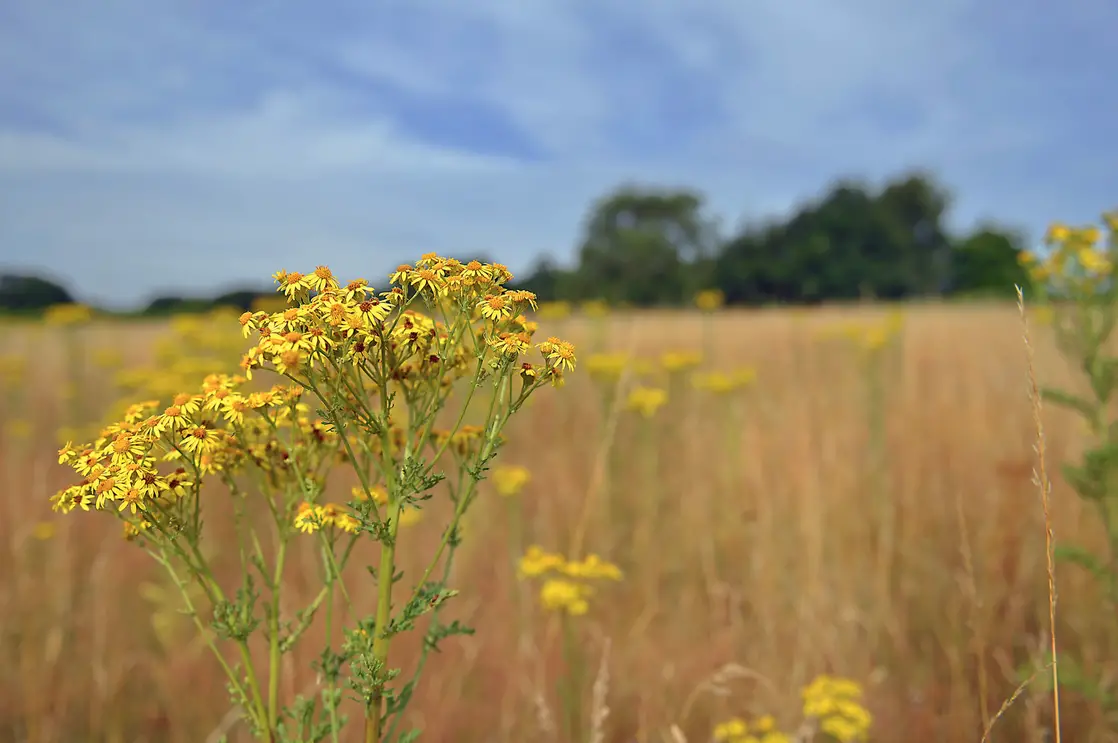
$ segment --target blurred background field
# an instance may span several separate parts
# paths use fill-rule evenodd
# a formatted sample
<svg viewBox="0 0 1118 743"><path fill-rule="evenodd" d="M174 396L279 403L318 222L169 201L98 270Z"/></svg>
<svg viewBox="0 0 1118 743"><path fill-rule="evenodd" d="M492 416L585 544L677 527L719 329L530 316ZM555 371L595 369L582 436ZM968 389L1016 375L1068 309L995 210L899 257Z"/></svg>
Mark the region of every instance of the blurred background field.
<svg viewBox="0 0 1118 743"><path fill-rule="evenodd" d="M515 559L531 544L566 553L574 539L623 568L624 581L603 587L578 627L588 666L586 692L609 642L609 741L660 741L673 724L692 741L707 740L715 723L732 715L797 719L800 688L821 672L859 680L874 718L872 741L977 741L1002 702L1044 662L1048 638L1043 514L1033 477L1035 432L1028 400L1020 318L1011 305L936 304L799 310L637 311L541 318L541 334L569 337L579 348L580 366L562 390L546 390L513 423L497 464L526 468L527 482L490 482L468 520L464 550L451 581L462 593L447 610L479 629L433 657L409 715L428 741L543 741L541 709L556 710L556 680L563 671L554 619L538 607L533 586L517 579ZM194 742L217 740L228 705L221 675L183 615L176 591L112 518L59 518L47 498L70 481L55 452L66 439L84 440L122 398L179 381L167 363L201 359L185 376L197 380L206 364L233 372L242 344L235 315L220 313L162 321L98 321L59 326L12 321L0 326L3 352L0 458L0 741ZM1085 572L1065 566L1059 572L1059 647L1095 675L1113 676L1117 628ZM994 740L1045 740L1051 706L1043 673L998 723ZM1053 518L1057 540L1093 545L1102 537L1057 474ZM1096 704L1067 691L1063 699L1065 741L1107 740ZM1084 431L1069 413L1045 411L1050 469L1080 453ZM1045 383L1076 385L1051 343L1044 316L1032 315L1038 374ZM438 504L407 529L420 552L438 538ZM308 658L292 656L284 696L314 688ZM316 588L311 553L289 573L295 595ZM407 666L417 648L414 636L393 648L392 663ZM666 400L640 408L636 387L666 391ZM220 532L223 494L210 489L211 521Z"/></svg>

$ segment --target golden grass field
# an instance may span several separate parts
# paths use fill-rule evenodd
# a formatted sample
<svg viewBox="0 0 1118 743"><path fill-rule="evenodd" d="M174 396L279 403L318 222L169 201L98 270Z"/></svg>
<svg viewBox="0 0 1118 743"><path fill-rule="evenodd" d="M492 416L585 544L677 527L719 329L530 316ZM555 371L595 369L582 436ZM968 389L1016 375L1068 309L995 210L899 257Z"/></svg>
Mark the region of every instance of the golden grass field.
<svg viewBox="0 0 1118 743"><path fill-rule="evenodd" d="M512 423L498 463L524 465L532 474L526 489L509 499L488 490L468 517L465 546L451 583L461 591L448 612L477 628L475 636L451 638L430 662L410 715L426 741L549 741L545 710L554 718L561 659L555 621L535 605L533 587L517 580L515 558L531 543L565 553L574 539L623 568L624 582L603 587L577 628L586 659L586 707L592 706L594 677L608 691L604 741L664 741L673 725L690 741L706 741L719 719L768 713L795 724L801 687L822 672L862 681L876 741L974 741L1023 678L1044 664L1049 636L1044 517L1033 477L1035 437L1020 320L1015 306L928 306L905 307L903 332L882 351L881 384L874 388L866 356L849 341L821 338L820 331L842 322L879 323L885 308L722 312L713 316L708 337L699 313L638 312L600 320L567 320L555 331L577 343L581 365L562 390L546 390ZM0 412L0 741L42 743L216 742L229 706L224 681L157 567L106 514L52 514L48 500L73 474L57 464L58 431L77 415L100 415L115 398L108 373L87 362L75 381L61 329L0 326L6 352L29 359L24 379L8 385ZM626 351L651 360L668 351L701 350L707 337L714 339L702 369L754 367L756 384L723 398L679 384L653 418L603 408L603 391L585 370L592 351ZM1080 568L1057 565L1059 650L1102 675L1118 673L1118 623ZM1057 472L1081 451L1083 430L1069 412L1044 409L1056 540L1097 545L1102 531ZM1048 672L1042 672L994 726L991 741L1048 741L1052 702ZM127 365L148 360L161 324L94 324L77 330L82 355L91 360L100 349L119 348ZM1111 740L1094 705L1068 691L1062 695L1064 741ZM1032 328L1041 384L1078 384L1039 322ZM317 588L310 551L294 559L288 580L294 597ZM291 657L283 695L315 690L306 655ZM407 535L421 552L438 536L438 504ZM223 503L215 491L208 522L217 532L215 559L221 564ZM884 412L880 453L870 431L875 388ZM409 665L418 641L409 635L392 652L392 665ZM372 604L360 596L360 568L350 582L357 605ZM248 740L235 725L230 740Z"/></svg>

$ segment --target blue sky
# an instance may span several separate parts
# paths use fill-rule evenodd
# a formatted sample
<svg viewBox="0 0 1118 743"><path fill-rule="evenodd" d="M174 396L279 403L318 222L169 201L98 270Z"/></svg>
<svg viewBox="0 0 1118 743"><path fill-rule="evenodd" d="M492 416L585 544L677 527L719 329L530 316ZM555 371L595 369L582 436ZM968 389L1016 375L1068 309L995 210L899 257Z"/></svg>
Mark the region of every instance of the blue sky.
<svg viewBox="0 0 1118 743"><path fill-rule="evenodd" d="M541 254L570 257L589 202L624 180L698 188L729 231L744 219L776 216L817 195L839 175L879 180L910 167L929 168L956 194L954 221L961 228L988 217L1038 233L1049 220L1087 221L1118 203L1117 108L1113 88L1118 62L1112 48L1118 3L987 0L640 0L340 0L315 4L285 0L108 0L80 3L0 1L0 268L38 271L61 278L87 300L127 307L165 291L208 294L240 284L266 284L274 269L304 270L325 262L343 276L365 275L376 284L395 264L431 250L453 255L483 252L524 273Z"/></svg>

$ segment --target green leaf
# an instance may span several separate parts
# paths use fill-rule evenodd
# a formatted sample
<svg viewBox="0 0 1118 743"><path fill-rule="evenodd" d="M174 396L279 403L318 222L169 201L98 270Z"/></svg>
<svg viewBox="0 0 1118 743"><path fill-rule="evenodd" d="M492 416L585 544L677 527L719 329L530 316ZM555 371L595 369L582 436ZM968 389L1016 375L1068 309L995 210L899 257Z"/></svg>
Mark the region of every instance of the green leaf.
<svg viewBox="0 0 1118 743"><path fill-rule="evenodd" d="M1090 401L1067 392L1057 389L1044 386L1041 390L1042 398L1057 405L1072 409L1078 412L1088 420L1093 420L1095 416L1095 407Z"/></svg>
<svg viewBox="0 0 1118 743"><path fill-rule="evenodd" d="M1105 404L1110 398L1118 381L1118 360L1106 357L1095 359L1088 370L1089 377L1092 389L1098 400Z"/></svg>
<svg viewBox="0 0 1118 743"><path fill-rule="evenodd" d="M1104 494L1101 482L1095 475L1088 466L1077 466L1066 462L1062 467L1064 478L1080 497L1093 501L1101 500Z"/></svg>
<svg viewBox="0 0 1118 743"><path fill-rule="evenodd" d="M1095 554L1078 545L1068 544L1060 544L1055 546L1054 553L1056 559L1078 565L1088 570L1100 581L1109 582L1115 578L1112 570Z"/></svg>

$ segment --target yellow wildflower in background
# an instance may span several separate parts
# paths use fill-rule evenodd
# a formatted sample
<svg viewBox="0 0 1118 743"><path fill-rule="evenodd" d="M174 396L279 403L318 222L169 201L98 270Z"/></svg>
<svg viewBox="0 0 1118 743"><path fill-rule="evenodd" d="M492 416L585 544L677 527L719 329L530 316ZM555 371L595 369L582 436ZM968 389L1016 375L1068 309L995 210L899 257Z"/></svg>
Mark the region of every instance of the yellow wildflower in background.
<svg viewBox="0 0 1118 743"><path fill-rule="evenodd" d="M660 363L664 370L670 373L676 373L688 370L697 367L701 364L703 359L701 353L694 351L676 351L664 353L660 359Z"/></svg>
<svg viewBox="0 0 1118 743"><path fill-rule="evenodd" d="M530 546L519 563L518 574L521 579L545 577L539 596L541 604L550 611L560 611L576 616L585 614L589 609L589 602L594 593L592 583L596 581L620 581L623 576L618 567L592 554L581 560L568 560L560 554L547 552L537 545Z"/></svg>
<svg viewBox="0 0 1118 743"><path fill-rule="evenodd" d="M627 400L627 407L631 410L638 411L644 418L651 418L667 401L667 393L664 389L639 386L631 391Z"/></svg>
<svg viewBox="0 0 1118 743"><path fill-rule="evenodd" d="M563 611L573 616L580 616L586 614L589 609L589 599L593 590L588 586L564 579L558 578L553 578L545 581L540 591L540 600L544 607L553 611Z"/></svg>
<svg viewBox="0 0 1118 743"><path fill-rule="evenodd" d="M820 675L802 690L804 717L818 721L819 729L842 743L852 743L866 740L873 718L861 703L863 692L861 685L852 680Z"/></svg>
<svg viewBox="0 0 1118 743"><path fill-rule="evenodd" d="M768 715L764 715L751 725L741 718L735 717L718 724L712 732L712 738L717 743L790 743L790 737L776 728L774 719Z"/></svg>
<svg viewBox="0 0 1118 743"><path fill-rule="evenodd" d="M1019 258L1022 265L1028 268L1031 279L1042 287L1061 293L1094 293L1104 279L1110 278L1114 272L1113 260L1100 228L1094 225L1073 227L1060 223L1053 223L1045 234L1045 242L1050 250L1043 260L1035 253L1023 251ZM1101 216L1110 233L1110 244L1114 245L1116 238L1116 223L1114 214L1108 213Z"/></svg>
<svg viewBox="0 0 1118 743"><path fill-rule="evenodd" d="M698 292L695 296L694 300L697 308L705 312L712 312L721 308L725 303L725 293L718 289L707 289Z"/></svg>
<svg viewBox="0 0 1118 743"><path fill-rule="evenodd" d="M515 465L500 465L493 471L493 482L499 494L508 497L519 494L531 478L529 470L523 466Z"/></svg>
<svg viewBox="0 0 1118 743"><path fill-rule="evenodd" d="M93 311L90 307L79 304L70 303L54 305L46 309L43 315L44 323L51 326L68 326L84 324L90 322L93 318Z"/></svg>
<svg viewBox="0 0 1118 743"><path fill-rule="evenodd" d="M527 550L525 554L520 560L518 572L521 579L540 576L550 571L560 571L566 562L562 555L545 552L539 545L532 545Z"/></svg>
<svg viewBox="0 0 1118 743"><path fill-rule="evenodd" d="M560 320L565 319L571 315L572 308L569 302L563 301L552 301L539 304L538 313L538 318L546 320Z"/></svg>
<svg viewBox="0 0 1118 743"><path fill-rule="evenodd" d="M715 371L695 374L692 378L692 385L697 389L711 392L715 394L727 394L755 383L757 376L756 370L751 367L744 367L732 372Z"/></svg>
<svg viewBox="0 0 1118 743"><path fill-rule="evenodd" d="M33 527L32 534L33 538L39 541L47 541L53 538L56 533L56 523L47 521L40 521Z"/></svg>
<svg viewBox="0 0 1118 743"><path fill-rule="evenodd" d="M586 361L587 370L592 378L604 381L613 382L620 378L631 362L630 358L624 353L597 353L588 357Z"/></svg>
<svg viewBox="0 0 1118 743"><path fill-rule="evenodd" d="M609 305L603 300L598 299L594 300L589 300L582 303L579 308L582 314L587 317L594 318L601 318L607 316L610 310Z"/></svg>
<svg viewBox="0 0 1118 743"><path fill-rule="evenodd" d="M5 434L13 439L22 440L28 439L32 432L32 427L30 422L24 419L12 419L6 424L4 430Z"/></svg>
<svg viewBox="0 0 1118 743"><path fill-rule="evenodd" d="M13 355L0 356L0 387L7 389L15 388L21 384L25 377L27 366L27 361L25 357Z"/></svg>
<svg viewBox="0 0 1118 743"><path fill-rule="evenodd" d="M309 534L324 528L335 527L349 533L356 533L360 523L340 505L331 503L323 505L314 505L304 501L299 506L293 523L299 530Z"/></svg>
<svg viewBox="0 0 1118 743"><path fill-rule="evenodd" d="M423 514L421 510L413 506L409 506L402 509L400 516L399 525L403 527L415 525L423 520ZM379 506L387 505L388 495L383 485L371 485L370 489L373 501ZM364 501L369 499L361 486L354 486L351 490L351 495L355 500Z"/></svg>

